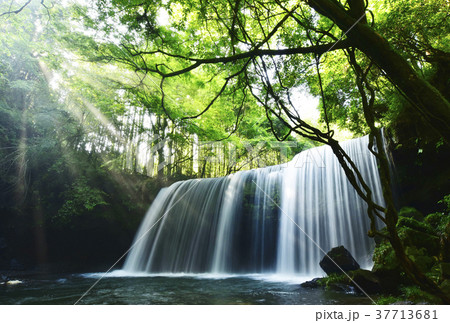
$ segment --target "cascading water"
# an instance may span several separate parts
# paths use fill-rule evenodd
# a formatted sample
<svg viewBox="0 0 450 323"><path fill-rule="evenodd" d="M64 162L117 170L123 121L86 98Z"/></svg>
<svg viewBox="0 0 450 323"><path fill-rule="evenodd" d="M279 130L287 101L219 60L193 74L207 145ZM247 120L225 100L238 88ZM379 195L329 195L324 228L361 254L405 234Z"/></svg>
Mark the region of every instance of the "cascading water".
<svg viewBox="0 0 450 323"><path fill-rule="evenodd" d="M371 264L370 254L374 243L367 235L369 224L365 203L357 194L349 182L330 148L323 146L301 152L288 164L240 172L226 177L178 182L162 190L155 199L137 233L133 247L126 260L123 269L127 272L170 273L274 273L281 274L318 275L321 271L318 264L324 252L338 245L344 245L364 268ZM368 150L368 136L343 142L342 146L358 167L372 191L375 202L383 204L380 182L375 158Z"/></svg>

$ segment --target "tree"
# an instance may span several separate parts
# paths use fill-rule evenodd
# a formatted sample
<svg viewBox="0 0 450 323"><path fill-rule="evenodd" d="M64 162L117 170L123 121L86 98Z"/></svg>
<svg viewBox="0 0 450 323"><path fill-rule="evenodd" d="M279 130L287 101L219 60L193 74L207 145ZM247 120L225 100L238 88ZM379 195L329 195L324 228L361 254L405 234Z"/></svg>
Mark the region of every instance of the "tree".
<svg viewBox="0 0 450 323"><path fill-rule="evenodd" d="M1 245L0 265L2 269L11 268L11 262L18 262L26 269L38 264L69 261L75 264L86 264L91 256L91 263L109 261L130 244L141 217L149 205L154 183L147 178L136 173L131 174L118 167L108 171L103 158L113 155L110 151L112 145L107 135L113 122L120 126L123 105L117 96L112 79L100 78L94 64L90 65L90 73L79 69L75 75L68 73L63 58L66 53L54 37L57 29L62 35L65 31L59 23L67 18L66 12L55 6L49 13L35 0L18 13L0 17L0 144L0 235ZM0 11L7 10L10 3L3 1L0 5ZM100 120L92 116L100 110L106 116ZM111 124L103 125L108 115L114 115ZM98 107L87 105L87 99L95 102ZM51 14L52 21L46 23L47 14ZM97 241L108 241L107 245L101 246Z"/></svg>
<svg viewBox="0 0 450 323"><path fill-rule="evenodd" d="M110 63L127 68L138 76L135 84L122 84L108 95L124 89L129 97L118 99L129 111L123 130L127 137L126 154L117 150L122 163L137 169L137 159L127 158L138 150L142 132L153 132L161 140L170 137L182 141L202 132L207 139L220 140L225 135L241 134L245 139L245 132L238 129L252 113L265 113L266 122L257 122L267 127L280 142L295 134L323 144L330 145L354 188L367 203L372 224L369 235L383 235L375 226L376 217L386 224L389 239L406 272L417 284L439 296L445 303L450 299L434 283L428 279L406 255L396 230L398 216L393 203L387 159L382 146L381 124L389 123L388 115L394 115L384 94L396 90L409 101L407 108L416 113L448 143L450 138L450 106L448 100L448 24L443 24L448 8L444 0L430 1L406 0L395 3L388 0L371 3L360 0L307 0L293 3L285 0L252 0L220 1L176 0L147 2L115 0L98 0L93 8L75 7L77 17L83 18L86 27L95 30L95 36L71 33L66 38L75 46L79 45L78 53L97 63ZM372 194L356 166L340 146L334 135L333 124L339 124L370 135L370 149L378 159L386 206L375 205ZM316 127L302 119L302 110L292 98L302 84L307 84L311 92L321 97L322 124ZM87 135L95 139L89 144L91 152L108 150L110 146L103 138L109 127L92 121L95 125ZM82 82L83 98L106 102L103 112L115 116L104 94ZM151 129L145 129L142 121L146 112L156 120ZM20 12L32 2L28 1L21 6L3 11L6 16ZM166 156L157 141L158 166L163 164ZM149 88L152 82L159 83L159 94ZM394 32L388 21L395 21L401 32ZM421 23L413 26L410 22L416 16L422 17ZM267 134L264 128L256 132L259 136ZM225 127L221 131L216 128L219 121ZM134 104L146 107L138 111ZM232 164L223 169L237 169ZM183 100L168 100L174 96ZM90 104L81 102L88 110ZM82 150L87 150L86 145L81 145ZM186 93L192 94L188 101Z"/></svg>
<svg viewBox="0 0 450 323"><path fill-rule="evenodd" d="M397 216L392 197L387 159L382 146L382 135L378 123L382 123L383 111L377 108L385 104L380 91L393 86L411 102L410 107L448 143L450 139L450 105L439 88L431 84L420 73L432 67L436 61L445 65L448 48L437 48L434 41L427 41L428 48L421 51L419 46L401 46L382 35L387 30L377 29L377 17L383 18L383 9L370 7L364 0L339 1L335 0L309 0L295 3L281 0L259 1L248 0L228 1L213 0L208 2L191 0L143 3L136 1L108 1L98 0L97 5L97 17L93 18L83 12L86 23L121 41L115 44L101 44L95 56L97 60L115 61L140 74L151 75L160 79L161 109L176 126L211 112L212 108L220 97L250 93L264 110L272 132L278 140L283 141L292 133L330 145L356 191L368 203L368 214L372 221L370 235L382 234L375 228L375 218L381 219L387 226L389 240L406 272L416 283L440 297L445 302L450 302L450 298L441 291L434 282L428 279L406 255L396 230ZM366 124L360 131L369 131L371 140L370 148L378 159L386 206L375 205L371 193L357 168L335 139L330 120L340 120L334 115L341 110L339 100L354 110ZM165 92L169 81L186 77L202 78L205 85L209 79L219 82L215 94L198 114L167 103ZM302 120L291 96L294 90L302 83L309 83L310 88L321 96L323 127L317 128ZM336 74L349 74L348 79L353 80L354 88L344 92L340 90L330 94L326 70L333 69L333 62L343 62L344 70ZM424 60L422 71L412 65L409 55L413 52ZM439 13L446 8L443 0L440 6L433 7L426 1L426 11L431 8ZM127 26L127 32L122 35L111 24ZM413 33L409 36L416 45L423 40ZM412 6L420 1L404 1L401 5ZM169 23L160 19L165 13L170 16ZM428 33L429 39L443 36ZM389 1L383 1L384 6L389 7Z"/></svg>

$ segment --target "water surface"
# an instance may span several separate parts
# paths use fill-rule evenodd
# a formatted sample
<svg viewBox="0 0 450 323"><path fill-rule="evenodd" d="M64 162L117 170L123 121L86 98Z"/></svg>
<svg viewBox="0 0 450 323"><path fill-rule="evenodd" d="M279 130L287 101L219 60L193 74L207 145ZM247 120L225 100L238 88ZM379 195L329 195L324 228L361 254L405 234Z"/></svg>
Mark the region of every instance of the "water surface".
<svg viewBox="0 0 450 323"><path fill-rule="evenodd" d="M370 304L370 300L364 297L340 292L306 289L299 286L299 281L306 279L263 275L229 275L225 276L203 275L147 275L125 276L118 271L103 277L96 286L81 300L78 304L157 304L161 305L202 304L281 304ZM42 278L27 278L21 284L10 286L0 285L0 304L73 304L104 274L80 274L49 276Z"/></svg>

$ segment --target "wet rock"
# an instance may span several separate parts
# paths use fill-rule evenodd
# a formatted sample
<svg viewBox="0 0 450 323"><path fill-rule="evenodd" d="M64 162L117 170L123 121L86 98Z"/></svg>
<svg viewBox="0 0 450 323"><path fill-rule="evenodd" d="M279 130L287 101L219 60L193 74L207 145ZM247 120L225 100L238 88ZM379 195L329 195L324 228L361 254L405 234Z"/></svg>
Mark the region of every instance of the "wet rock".
<svg viewBox="0 0 450 323"><path fill-rule="evenodd" d="M334 248L330 250L324 258L320 261L319 265L325 272L328 275L335 273L342 273L342 271L348 272L349 271L356 270L360 268L360 266L347 249L343 246L339 246Z"/></svg>
<svg viewBox="0 0 450 323"><path fill-rule="evenodd" d="M322 284L321 286L320 281L321 278L315 278L309 281L304 282L300 284L301 287L306 288L313 289L322 288Z"/></svg>
<svg viewBox="0 0 450 323"><path fill-rule="evenodd" d="M355 294L355 288L353 285L342 283L330 283L327 287L328 290L332 290L346 293L347 294Z"/></svg>

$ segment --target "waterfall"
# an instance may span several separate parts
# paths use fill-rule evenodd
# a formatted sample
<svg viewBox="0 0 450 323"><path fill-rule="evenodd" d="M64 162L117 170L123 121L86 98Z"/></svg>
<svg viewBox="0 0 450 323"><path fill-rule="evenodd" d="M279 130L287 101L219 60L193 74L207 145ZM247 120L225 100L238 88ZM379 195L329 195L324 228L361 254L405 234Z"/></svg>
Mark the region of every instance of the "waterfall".
<svg viewBox="0 0 450 323"><path fill-rule="evenodd" d="M321 270L318 264L325 252L338 245L344 245L364 268L371 265L371 252L375 244L367 235L369 224L366 204L357 194L347 179L330 147L323 146L300 152L293 160L286 164L241 172L220 178L189 180L175 183L169 187L162 189L149 209L137 233L131 250L126 259L123 269L128 272L169 273L268 273L314 275L320 274ZM343 148L355 163L372 191L375 202L383 204L380 181L375 157L368 150L368 136L341 143Z"/></svg>

